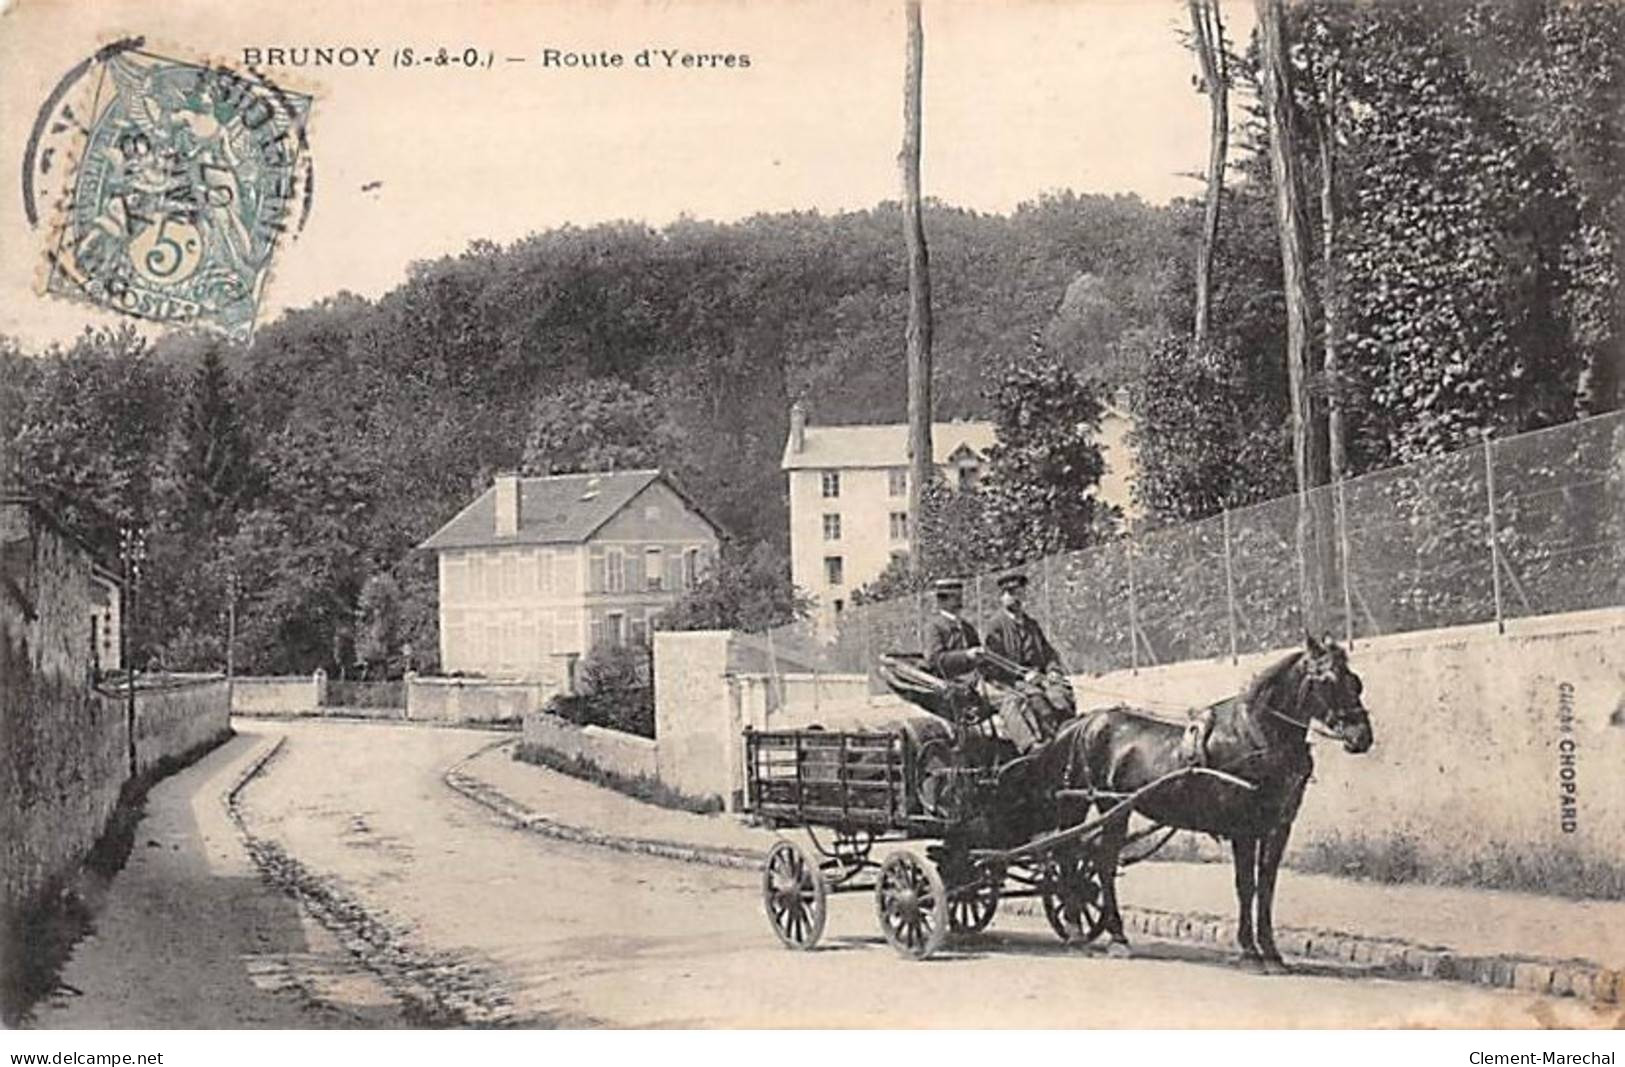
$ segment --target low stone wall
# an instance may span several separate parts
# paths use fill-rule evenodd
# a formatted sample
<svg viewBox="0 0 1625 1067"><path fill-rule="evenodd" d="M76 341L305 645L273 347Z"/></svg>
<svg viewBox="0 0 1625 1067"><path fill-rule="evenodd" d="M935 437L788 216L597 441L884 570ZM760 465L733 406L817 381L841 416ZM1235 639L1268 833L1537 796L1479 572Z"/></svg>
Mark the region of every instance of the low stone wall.
<svg viewBox="0 0 1625 1067"><path fill-rule="evenodd" d="M1625 870L1625 785L1625 609L1509 621L1505 635L1490 627L1467 627L1357 641L1350 654L1350 667L1361 677L1376 739L1370 753L1352 757L1331 742L1316 742L1316 772L1293 833L1289 861L1318 848L1337 855L1395 855L1421 878L1470 876L1475 869L1495 881L1560 882L1575 870ZM1205 704L1236 692L1254 675L1289 650L1241 658L1240 662L1202 661L1076 679L1080 708L1136 701L1172 709Z"/></svg>
<svg viewBox="0 0 1625 1067"><path fill-rule="evenodd" d="M278 676L234 677L231 698L231 710L235 713L248 715L261 714L317 714L324 701L324 679L319 675L306 676Z"/></svg>
<svg viewBox="0 0 1625 1067"><path fill-rule="evenodd" d="M138 773L146 772L164 759L176 757L224 737L229 732L230 684L222 676L171 681L161 686L138 689L136 695L136 760ZM128 706L121 700L103 695L103 701L111 699L121 709Z"/></svg>
<svg viewBox="0 0 1625 1067"><path fill-rule="evenodd" d="M462 722L518 721L525 716L539 712L556 691L551 684L543 682L410 676L407 680L405 718L417 721Z"/></svg>
<svg viewBox="0 0 1625 1067"><path fill-rule="evenodd" d="M644 776L653 778L658 776L657 743L653 740L598 726L578 726L559 717L545 712L537 712L524 716L522 736L524 743L544 747L566 756L585 758L601 768L629 777Z"/></svg>

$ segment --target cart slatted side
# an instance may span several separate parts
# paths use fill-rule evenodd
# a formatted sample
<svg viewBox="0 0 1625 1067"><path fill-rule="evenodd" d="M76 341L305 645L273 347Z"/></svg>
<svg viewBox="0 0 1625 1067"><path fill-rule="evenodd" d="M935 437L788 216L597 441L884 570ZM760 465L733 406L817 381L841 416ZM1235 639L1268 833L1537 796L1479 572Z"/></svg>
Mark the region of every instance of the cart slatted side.
<svg viewBox="0 0 1625 1067"><path fill-rule="evenodd" d="M860 828L879 830L902 825L907 817L908 750L902 733L818 731L751 731L746 738L748 793L751 809L771 821L794 824Z"/></svg>

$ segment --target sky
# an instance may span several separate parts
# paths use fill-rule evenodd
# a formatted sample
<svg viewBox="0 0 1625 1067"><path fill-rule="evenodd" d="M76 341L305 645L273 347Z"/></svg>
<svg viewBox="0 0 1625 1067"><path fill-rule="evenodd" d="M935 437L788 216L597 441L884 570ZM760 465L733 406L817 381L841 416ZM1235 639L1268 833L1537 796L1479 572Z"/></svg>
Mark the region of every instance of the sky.
<svg viewBox="0 0 1625 1067"><path fill-rule="evenodd" d="M411 261L458 253L476 238L505 243L549 227L629 218L658 226L683 216L730 221L764 211L861 209L900 195L904 21L902 0L669 0L575 0L378 3L242 0L223 6L187 0L14 0L0 15L0 188L0 330L35 348L119 318L37 293L48 234L25 220L18 180L35 115L63 74L105 42L138 33L160 54L242 67L252 48L274 82L315 96L308 137L316 184L304 230L279 246L258 321L344 290L375 297L402 281ZM925 0L923 184L926 195L980 211L1004 213L1048 190L1137 194L1154 203L1199 192L1207 135L1206 100L1193 90L1194 59L1179 43L1186 16L1182 0ZM296 67L267 64L270 49L377 49L377 66ZM441 49L492 55L490 69L392 66L397 49ZM620 54L622 67L543 65L547 50L578 55ZM666 65L662 52L736 56L734 67ZM1250 33L1252 4L1232 2L1223 7L1233 40Z"/></svg>

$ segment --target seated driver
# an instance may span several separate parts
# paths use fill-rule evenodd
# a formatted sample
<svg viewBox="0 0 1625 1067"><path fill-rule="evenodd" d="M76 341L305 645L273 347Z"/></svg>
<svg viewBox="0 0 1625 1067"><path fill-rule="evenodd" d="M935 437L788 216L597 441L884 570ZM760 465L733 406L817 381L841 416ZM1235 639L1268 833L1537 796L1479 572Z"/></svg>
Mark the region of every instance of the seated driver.
<svg viewBox="0 0 1625 1067"><path fill-rule="evenodd" d="M1061 722L1072 715L1075 703L1057 654L1037 621L1025 612L1024 599L1028 584L1026 575L1016 570L999 577L1002 610L988 628L985 649L1017 667L1018 673L984 660L981 665L984 672L1012 687L999 700L1001 722L1010 738L1023 753L1054 736Z"/></svg>

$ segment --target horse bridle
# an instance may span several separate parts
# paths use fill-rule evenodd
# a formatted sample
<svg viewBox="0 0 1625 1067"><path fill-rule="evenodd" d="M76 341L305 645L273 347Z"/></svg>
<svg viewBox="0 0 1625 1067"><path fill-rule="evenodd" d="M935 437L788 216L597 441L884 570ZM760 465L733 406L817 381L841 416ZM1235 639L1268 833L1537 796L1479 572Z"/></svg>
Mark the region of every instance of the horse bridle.
<svg viewBox="0 0 1625 1067"><path fill-rule="evenodd" d="M1342 743L1344 739L1336 729L1337 725L1353 717L1351 709L1346 707L1333 707L1321 692L1321 687L1313 676L1306 672L1299 686L1299 705L1306 703L1305 694L1312 695L1325 714L1318 717L1325 725L1317 723L1317 716L1312 714L1301 720L1289 715L1268 703L1261 704L1262 709L1275 717L1311 733Z"/></svg>

